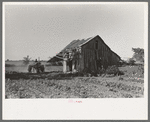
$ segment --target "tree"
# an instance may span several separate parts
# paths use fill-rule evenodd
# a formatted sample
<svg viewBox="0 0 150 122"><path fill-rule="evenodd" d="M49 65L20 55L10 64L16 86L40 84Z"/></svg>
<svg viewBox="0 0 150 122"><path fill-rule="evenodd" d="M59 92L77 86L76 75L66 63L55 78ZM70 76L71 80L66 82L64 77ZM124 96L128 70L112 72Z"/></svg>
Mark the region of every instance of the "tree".
<svg viewBox="0 0 150 122"><path fill-rule="evenodd" d="M25 64L25 65L29 64L29 63L31 59L32 58L29 58L28 54L27 57L23 57L23 64Z"/></svg>
<svg viewBox="0 0 150 122"><path fill-rule="evenodd" d="M134 65L135 61L133 58L130 58L128 62L130 65Z"/></svg>
<svg viewBox="0 0 150 122"><path fill-rule="evenodd" d="M132 48L132 50L134 53L132 58L136 60L137 61L144 62L144 49L140 48Z"/></svg>

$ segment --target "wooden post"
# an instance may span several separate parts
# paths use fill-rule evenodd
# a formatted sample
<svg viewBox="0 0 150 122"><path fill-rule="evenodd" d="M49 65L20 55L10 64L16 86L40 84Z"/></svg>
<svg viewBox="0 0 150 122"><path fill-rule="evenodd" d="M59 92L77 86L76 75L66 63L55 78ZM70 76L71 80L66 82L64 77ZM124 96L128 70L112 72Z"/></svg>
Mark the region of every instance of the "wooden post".
<svg viewBox="0 0 150 122"><path fill-rule="evenodd" d="M67 71L67 61L66 63L67 59L68 58L64 58L63 61L63 72L66 73Z"/></svg>
<svg viewBox="0 0 150 122"><path fill-rule="evenodd" d="M72 72L74 72L75 66L75 62L76 61L72 60Z"/></svg>

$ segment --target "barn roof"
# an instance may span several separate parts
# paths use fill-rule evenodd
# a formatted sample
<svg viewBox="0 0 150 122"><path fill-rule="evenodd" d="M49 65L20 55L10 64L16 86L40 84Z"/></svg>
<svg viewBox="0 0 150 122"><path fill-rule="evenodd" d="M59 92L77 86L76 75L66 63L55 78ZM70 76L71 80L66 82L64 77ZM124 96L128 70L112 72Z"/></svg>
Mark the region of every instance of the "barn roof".
<svg viewBox="0 0 150 122"><path fill-rule="evenodd" d="M83 39L79 40L78 38L78 40L74 40L70 43L62 50L59 52L61 53L59 53L47 62L55 61L52 59L55 58L55 59L60 58L57 60L60 60L63 56L63 52L67 49L71 49L83 46L84 45L93 39L93 38L98 37L102 40L102 41L113 53L119 57L116 53L111 50L107 44L103 41L99 35L95 35L97 36L86 38L88 39Z"/></svg>
<svg viewBox="0 0 150 122"><path fill-rule="evenodd" d="M59 56L55 56L49 60L47 61L50 62L56 62L64 60L63 59L63 58Z"/></svg>
<svg viewBox="0 0 150 122"><path fill-rule="evenodd" d="M74 40L65 47L61 52L63 52L67 49L73 49L71 48L81 47L81 46L89 41L95 37L89 37L91 38L83 39L79 40L78 38L78 40Z"/></svg>
<svg viewBox="0 0 150 122"><path fill-rule="evenodd" d="M80 39L82 40L77 39L79 40L74 40L70 43L62 50L59 52L61 53L59 53L55 56L49 60L48 61L48 62L52 62L61 60L63 56L63 52L67 49L70 49L80 47L84 44L88 42L92 39L96 37L97 36L93 37L90 37L86 39Z"/></svg>

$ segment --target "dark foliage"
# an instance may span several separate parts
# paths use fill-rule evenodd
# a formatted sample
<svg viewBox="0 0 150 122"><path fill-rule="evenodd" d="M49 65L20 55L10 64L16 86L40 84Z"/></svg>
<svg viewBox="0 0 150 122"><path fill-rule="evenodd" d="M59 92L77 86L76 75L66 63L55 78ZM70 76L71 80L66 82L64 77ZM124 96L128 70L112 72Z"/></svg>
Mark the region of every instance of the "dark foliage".
<svg viewBox="0 0 150 122"><path fill-rule="evenodd" d="M134 53L133 58L137 61L144 62L144 49L140 48L132 48L132 50Z"/></svg>
<svg viewBox="0 0 150 122"><path fill-rule="evenodd" d="M128 65L134 65L135 64L135 60L132 58L130 58L128 63L130 64Z"/></svg>
<svg viewBox="0 0 150 122"><path fill-rule="evenodd" d="M124 75L124 72L119 70L119 68L115 65L111 66L110 66L106 69L105 74L106 76L106 74L110 75L114 74L114 76L119 75Z"/></svg>
<svg viewBox="0 0 150 122"><path fill-rule="evenodd" d="M31 59L27 54L27 57L23 57L23 64L25 65L29 64L29 63Z"/></svg>

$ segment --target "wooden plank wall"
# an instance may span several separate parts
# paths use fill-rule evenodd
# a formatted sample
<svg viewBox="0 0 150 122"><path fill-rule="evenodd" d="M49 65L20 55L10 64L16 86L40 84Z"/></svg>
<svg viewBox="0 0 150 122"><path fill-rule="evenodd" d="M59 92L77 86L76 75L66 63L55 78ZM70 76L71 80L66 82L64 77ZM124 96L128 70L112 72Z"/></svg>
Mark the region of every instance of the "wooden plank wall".
<svg viewBox="0 0 150 122"><path fill-rule="evenodd" d="M119 60L117 56L104 44L99 40L98 43L98 49L95 49L95 43L97 39L93 39L82 47L82 55L80 61L80 67L82 71L85 67L92 69L90 70L95 70L97 69L96 62L96 57L98 60L101 56L102 61L102 65L106 67L110 65L114 65L117 64L118 60ZM96 54L95 52L96 50Z"/></svg>

